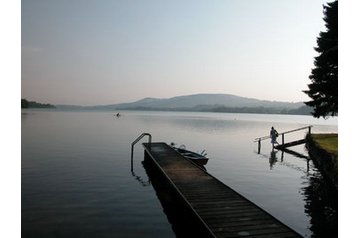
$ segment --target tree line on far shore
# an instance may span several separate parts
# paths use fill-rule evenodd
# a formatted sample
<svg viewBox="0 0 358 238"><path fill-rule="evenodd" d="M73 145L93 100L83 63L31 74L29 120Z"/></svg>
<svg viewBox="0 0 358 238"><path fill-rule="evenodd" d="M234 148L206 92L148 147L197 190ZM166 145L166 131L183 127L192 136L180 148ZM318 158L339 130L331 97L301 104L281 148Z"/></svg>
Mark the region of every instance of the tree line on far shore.
<svg viewBox="0 0 358 238"><path fill-rule="evenodd" d="M29 101L26 99L21 99L21 108L57 108L53 105L51 104L46 104L40 103L33 101Z"/></svg>
<svg viewBox="0 0 358 238"><path fill-rule="evenodd" d="M223 106L199 105L201 106L191 107L164 108L162 107L158 108L154 107L147 107L139 106L135 107L119 108L114 109L117 110L131 110L154 111L175 111L198 112L208 112L229 113L242 113L265 114L276 114L299 115L308 115L312 114L312 108L308 107L309 106L304 105L298 108L293 109L278 107L265 107L261 106L257 107L231 107Z"/></svg>

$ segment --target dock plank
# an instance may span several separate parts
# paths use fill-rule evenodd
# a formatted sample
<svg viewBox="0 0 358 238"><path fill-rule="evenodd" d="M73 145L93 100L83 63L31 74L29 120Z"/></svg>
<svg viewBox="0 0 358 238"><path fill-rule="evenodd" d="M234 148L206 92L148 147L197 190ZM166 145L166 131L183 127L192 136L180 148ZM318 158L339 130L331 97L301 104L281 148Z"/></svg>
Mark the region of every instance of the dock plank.
<svg viewBox="0 0 358 238"><path fill-rule="evenodd" d="M181 155L171 147L165 143L144 143L143 145L147 154L173 187L192 210L192 211L208 230L213 237L302 237L296 232L229 187Z"/></svg>
<svg viewBox="0 0 358 238"><path fill-rule="evenodd" d="M275 146L276 149L283 149L294 146L302 144L305 144L306 143L306 139L302 139L300 140L299 140L283 144Z"/></svg>

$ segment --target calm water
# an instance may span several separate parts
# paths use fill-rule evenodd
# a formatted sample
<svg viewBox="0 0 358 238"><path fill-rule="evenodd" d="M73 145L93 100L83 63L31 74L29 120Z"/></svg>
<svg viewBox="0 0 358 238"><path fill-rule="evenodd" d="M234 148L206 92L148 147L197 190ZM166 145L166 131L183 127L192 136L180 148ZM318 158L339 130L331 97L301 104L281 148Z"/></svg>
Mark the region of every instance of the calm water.
<svg viewBox="0 0 358 238"><path fill-rule="evenodd" d="M210 159L206 166L206 170L304 236L308 237L323 236L327 218L336 213L336 193L330 191L322 181L321 177L312 163L286 153L271 153L271 146L268 140L263 142L260 155L257 151L257 144L253 143L254 138L267 135L272 125L280 132L314 124L312 132L337 132L337 120L318 120L305 116L169 112L148 112L122 111L120 119L114 116L115 112L105 111L80 111L22 110L22 237L177 237L174 232L160 201L143 165L143 149L139 142L135 148L134 161L134 174L130 170L130 144L143 132L152 133L153 141L174 142L179 145L185 144L188 149L199 152L205 149ZM303 138L304 131L285 136L286 141ZM303 146L292 147L297 152L308 155Z"/></svg>

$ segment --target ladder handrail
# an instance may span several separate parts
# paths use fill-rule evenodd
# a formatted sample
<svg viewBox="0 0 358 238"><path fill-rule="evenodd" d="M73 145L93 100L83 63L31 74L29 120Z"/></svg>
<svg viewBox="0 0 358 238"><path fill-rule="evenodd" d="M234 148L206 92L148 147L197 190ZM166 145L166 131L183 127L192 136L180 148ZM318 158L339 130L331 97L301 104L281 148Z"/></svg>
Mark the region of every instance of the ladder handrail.
<svg viewBox="0 0 358 238"><path fill-rule="evenodd" d="M150 133L142 133L136 140L132 142L132 147L140 140L145 136L149 136L149 141L147 142L151 143L151 139L152 137Z"/></svg>
<svg viewBox="0 0 358 238"><path fill-rule="evenodd" d="M309 132L310 132L312 125L308 126L292 130L280 133L278 133L278 135L282 135L297 131L309 128ZM263 137L255 138L254 142L257 142L271 138L270 136L267 136Z"/></svg>
<svg viewBox="0 0 358 238"><path fill-rule="evenodd" d="M152 141L152 137L150 133L142 133L136 140L132 142L131 147L131 171L133 171L133 155L134 145L141 140L144 136L148 136L148 142L150 145Z"/></svg>

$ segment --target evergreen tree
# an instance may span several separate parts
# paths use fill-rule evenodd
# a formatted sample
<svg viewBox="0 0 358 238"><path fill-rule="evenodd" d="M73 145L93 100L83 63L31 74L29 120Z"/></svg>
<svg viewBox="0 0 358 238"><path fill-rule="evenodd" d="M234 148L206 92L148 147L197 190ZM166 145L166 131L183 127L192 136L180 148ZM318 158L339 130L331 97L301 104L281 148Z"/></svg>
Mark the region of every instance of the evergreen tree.
<svg viewBox="0 0 358 238"><path fill-rule="evenodd" d="M312 100L304 103L314 109L312 115L317 118L321 117L334 116L338 115L338 0L330 3L323 7L324 11L324 19L327 30L326 32L320 32L319 36L317 39L317 47L314 49L319 53L314 62L315 68L313 68L309 77L312 83L308 85L309 90L304 91Z"/></svg>
<svg viewBox="0 0 358 238"><path fill-rule="evenodd" d="M25 99L21 99L21 108L28 108L29 106L29 102Z"/></svg>

